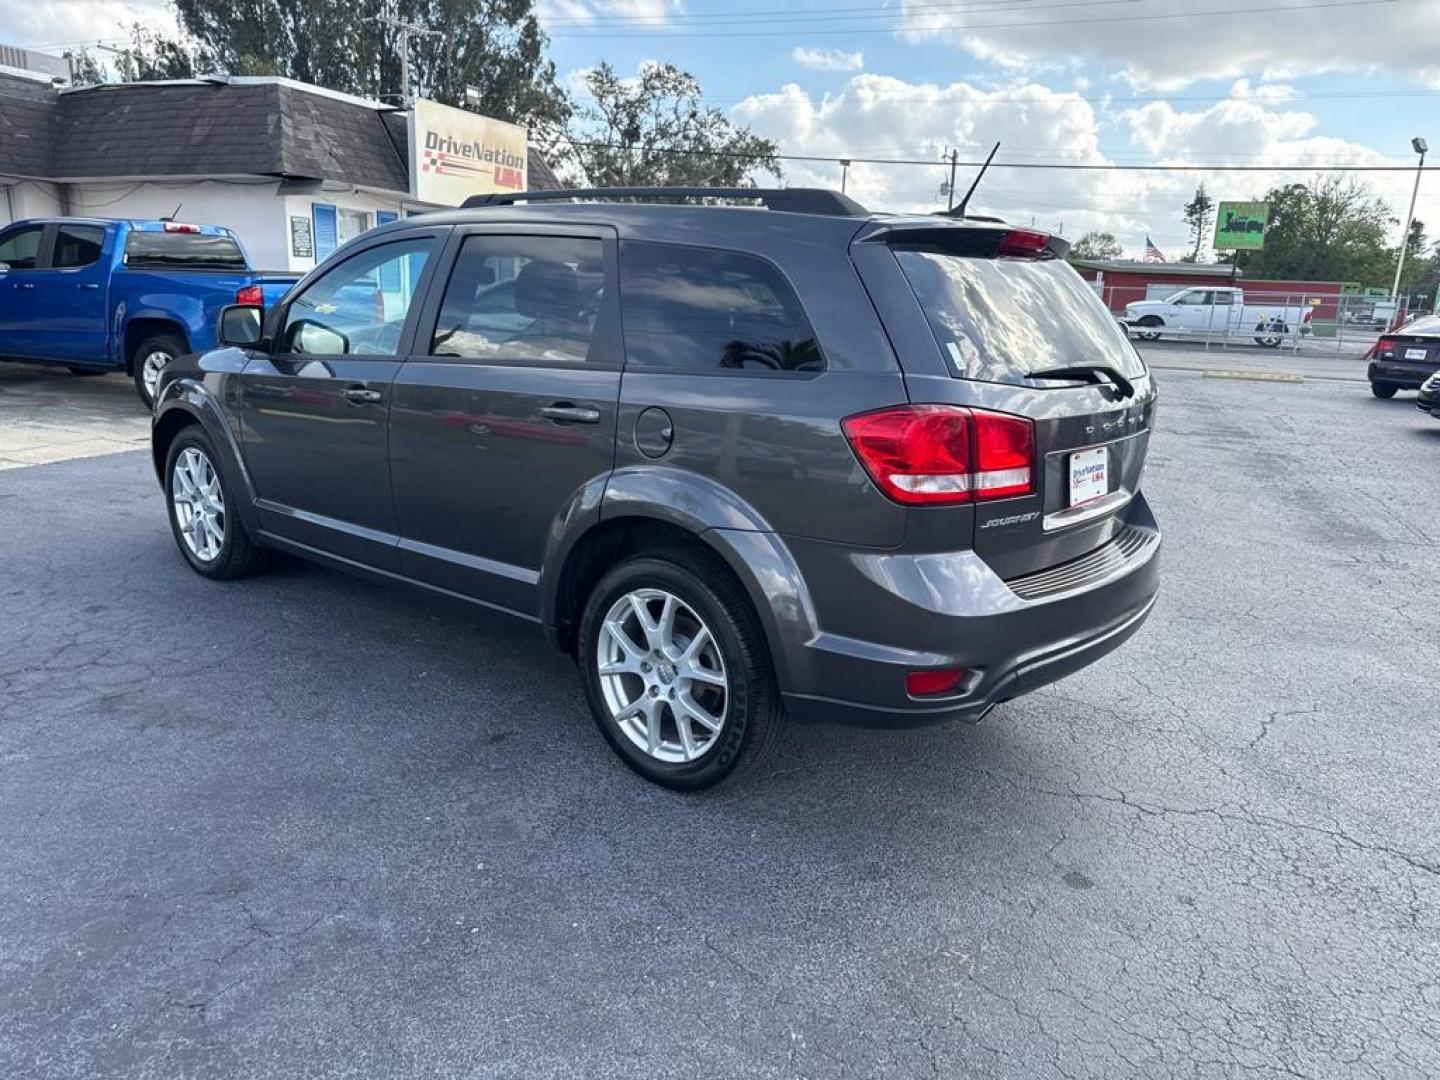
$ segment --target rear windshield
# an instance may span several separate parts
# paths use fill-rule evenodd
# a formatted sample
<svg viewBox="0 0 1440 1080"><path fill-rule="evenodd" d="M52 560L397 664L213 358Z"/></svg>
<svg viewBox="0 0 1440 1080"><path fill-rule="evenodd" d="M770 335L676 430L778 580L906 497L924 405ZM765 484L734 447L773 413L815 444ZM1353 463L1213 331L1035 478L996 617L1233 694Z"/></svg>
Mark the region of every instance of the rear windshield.
<svg viewBox="0 0 1440 1080"><path fill-rule="evenodd" d="M185 233L131 231L126 248L126 266L138 269L193 269L244 270L248 268L245 257L237 241L229 236Z"/></svg>
<svg viewBox="0 0 1440 1080"><path fill-rule="evenodd" d="M1116 320L1085 281L1065 261L966 257L920 247L895 247L895 254L955 375L972 380L1032 385L1025 377L1029 372L1088 363L1112 366L1131 379L1145 374L1144 364Z"/></svg>

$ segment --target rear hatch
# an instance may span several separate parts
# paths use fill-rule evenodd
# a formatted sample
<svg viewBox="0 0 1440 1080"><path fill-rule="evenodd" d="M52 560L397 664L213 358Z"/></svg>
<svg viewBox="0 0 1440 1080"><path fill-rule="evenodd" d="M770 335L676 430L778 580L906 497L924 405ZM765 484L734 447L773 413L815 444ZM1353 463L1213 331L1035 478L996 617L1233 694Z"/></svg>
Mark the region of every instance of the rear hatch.
<svg viewBox="0 0 1440 1080"><path fill-rule="evenodd" d="M1154 415L1156 390L1143 361L1095 292L1064 260L1065 243L1028 229L930 224L886 231L874 238L897 268L909 290L891 289L876 301L889 328L899 319L925 326L930 340L894 333L912 403L930 402L962 407L983 418L990 414L1018 418L1033 431L1032 472L1027 489L1000 488L992 498L979 485L966 505L919 507L910 516L906 547L943 549L965 540L1003 579L1015 579L1077 559L1118 538L1140 484ZM872 246L862 272L872 279L883 267Z"/></svg>

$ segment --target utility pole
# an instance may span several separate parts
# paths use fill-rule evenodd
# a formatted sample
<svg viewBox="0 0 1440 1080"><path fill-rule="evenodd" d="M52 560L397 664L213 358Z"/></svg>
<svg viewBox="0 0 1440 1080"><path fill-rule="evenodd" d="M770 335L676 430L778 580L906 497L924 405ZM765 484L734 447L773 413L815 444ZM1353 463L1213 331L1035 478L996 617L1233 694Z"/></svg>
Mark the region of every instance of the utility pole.
<svg viewBox="0 0 1440 1080"><path fill-rule="evenodd" d="M1416 136L1412 141L1412 148L1419 155L1414 186L1404 228L1402 232L1395 276L1392 286L1391 299L1397 301L1396 310L1398 314L1398 295L1409 238L1425 157L1428 147L1426 140Z"/></svg>
<svg viewBox="0 0 1440 1080"><path fill-rule="evenodd" d="M425 37L435 37L442 36L439 31L432 30L417 24L407 22L390 15L378 15L373 18L378 23L389 26L399 32L401 79L401 107L408 110L413 104L413 96L411 90L409 56L410 34Z"/></svg>
<svg viewBox="0 0 1440 1080"><path fill-rule="evenodd" d="M841 193L845 194L848 178L848 172L851 162L849 159L841 159L840 162L842 166L842 176Z"/></svg>
<svg viewBox="0 0 1440 1080"><path fill-rule="evenodd" d="M949 181L947 187L947 211L953 209L957 166L958 162L958 149L952 148L947 155L950 167L949 174Z"/></svg>

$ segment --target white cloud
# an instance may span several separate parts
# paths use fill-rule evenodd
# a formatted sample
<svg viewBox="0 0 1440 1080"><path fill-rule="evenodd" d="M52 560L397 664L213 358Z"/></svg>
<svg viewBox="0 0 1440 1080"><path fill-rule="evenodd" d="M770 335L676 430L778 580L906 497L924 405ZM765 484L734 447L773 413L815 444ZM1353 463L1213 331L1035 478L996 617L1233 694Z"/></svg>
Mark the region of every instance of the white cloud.
<svg viewBox="0 0 1440 1080"><path fill-rule="evenodd" d="M1142 10L1130 7L1127 0L1099 0L1077 5L1044 4L1029 12L1020 7L967 15L937 8L930 0L902 0L901 26L908 41L935 39L949 42L983 60L1020 71L1042 70L1045 66L1096 62L1137 86L1172 89L1202 78L1235 78L1260 72L1277 79L1318 72L1382 68L1391 73L1403 72L1440 85L1440 4L1430 0L1280 0L1263 15L1227 18L1189 0L1151 0Z"/></svg>
<svg viewBox="0 0 1440 1080"><path fill-rule="evenodd" d="M535 11L543 26L559 29L563 26L593 23L599 18L624 20L625 28L639 30L663 28L670 24L673 16L683 11L683 0L538 0Z"/></svg>
<svg viewBox="0 0 1440 1080"><path fill-rule="evenodd" d="M851 52L839 49L813 48L796 45L791 54L792 60L800 66L811 70L837 72L852 72L861 70L864 66L863 52L858 51Z"/></svg>
<svg viewBox="0 0 1440 1080"><path fill-rule="evenodd" d="M874 209L927 211L944 208L941 186L949 170L939 161L947 146L959 147L962 160L978 161L997 138L1003 144L996 162L1100 165L1160 161L1201 166L1239 160L1247 164L1317 166L1339 162L1396 164L1373 149L1319 133L1315 116L1265 100L1285 97L1283 90L1259 96L1247 83L1237 96L1188 113L1163 100L1116 112L1103 111L1072 91L1060 91L1033 81L985 90L966 83L915 83L872 73L851 77L839 92L814 99L795 83L744 100L732 118L777 141L785 153L831 157L933 159L934 167L853 163L846 191ZM1134 255L1149 234L1173 258L1185 252L1187 231L1180 210L1201 180L1216 199L1250 199L1276 184L1311 179L1309 168L1233 173L1206 170L1169 172L993 168L978 190L971 206L1015 222L1062 230L1070 238L1095 228L1115 233ZM841 172L838 163L786 162L787 184L838 188ZM1369 173L1372 186L1399 213L1403 213L1412 174ZM1114 129L1124 141L1108 154L1101 149L1101 128ZM959 171L956 188L962 193L976 173L968 164Z"/></svg>
<svg viewBox="0 0 1440 1080"><path fill-rule="evenodd" d="M26 0L0 0L0 37L7 44L29 47L43 46L48 51L59 53L62 47L77 47L100 40L112 42L127 38L130 26L139 23L173 34L178 30L173 7L167 0L48 0L44 3L33 3Z"/></svg>

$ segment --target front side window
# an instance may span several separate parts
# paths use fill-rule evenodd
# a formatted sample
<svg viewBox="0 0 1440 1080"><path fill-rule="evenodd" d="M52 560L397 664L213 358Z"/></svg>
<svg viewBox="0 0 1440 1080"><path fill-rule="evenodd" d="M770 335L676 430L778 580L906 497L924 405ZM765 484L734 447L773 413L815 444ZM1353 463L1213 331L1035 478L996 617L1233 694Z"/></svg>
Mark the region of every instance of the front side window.
<svg viewBox="0 0 1440 1080"><path fill-rule="evenodd" d="M90 265L99 260L105 237L104 226L91 225L65 224L58 228L54 254L51 265L55 268L76 268Z"/></svg>
<svg viewBox="0 0 1440 1080"><path fill-rule="evenodd" d="M481 235L466 238L446 288L430 351L432 355L502 362L584 362L589 355L604 296L603 244L599 239L545 236Z"/></svg>
<svg viewBox="0 0 1440 1080"><path fill-rule="evenodd" d="M292 354L331 356L348 355L397 356L402 332L423 267L434 243L429 237L380 245L350 257L320 276L290 304L279 340L278 351Z"/></svg>
<svg viewBox="0 0 1440 1080"><path fill-rule="evenodd" d="M755 256L733 252L645 242L627 242L621 245L621 295L627 367L692 371L813 372L824 370L824 361L816 337L792 287L772 263Z"/></svg>
<svg viewBox="0 0 1440 1080"><path fill-rule="evenodd" d="M11 270L26 270L38 268L40 250L44 229L43 225L23 226L0 235L0 263L6 264Z"/></svg>

